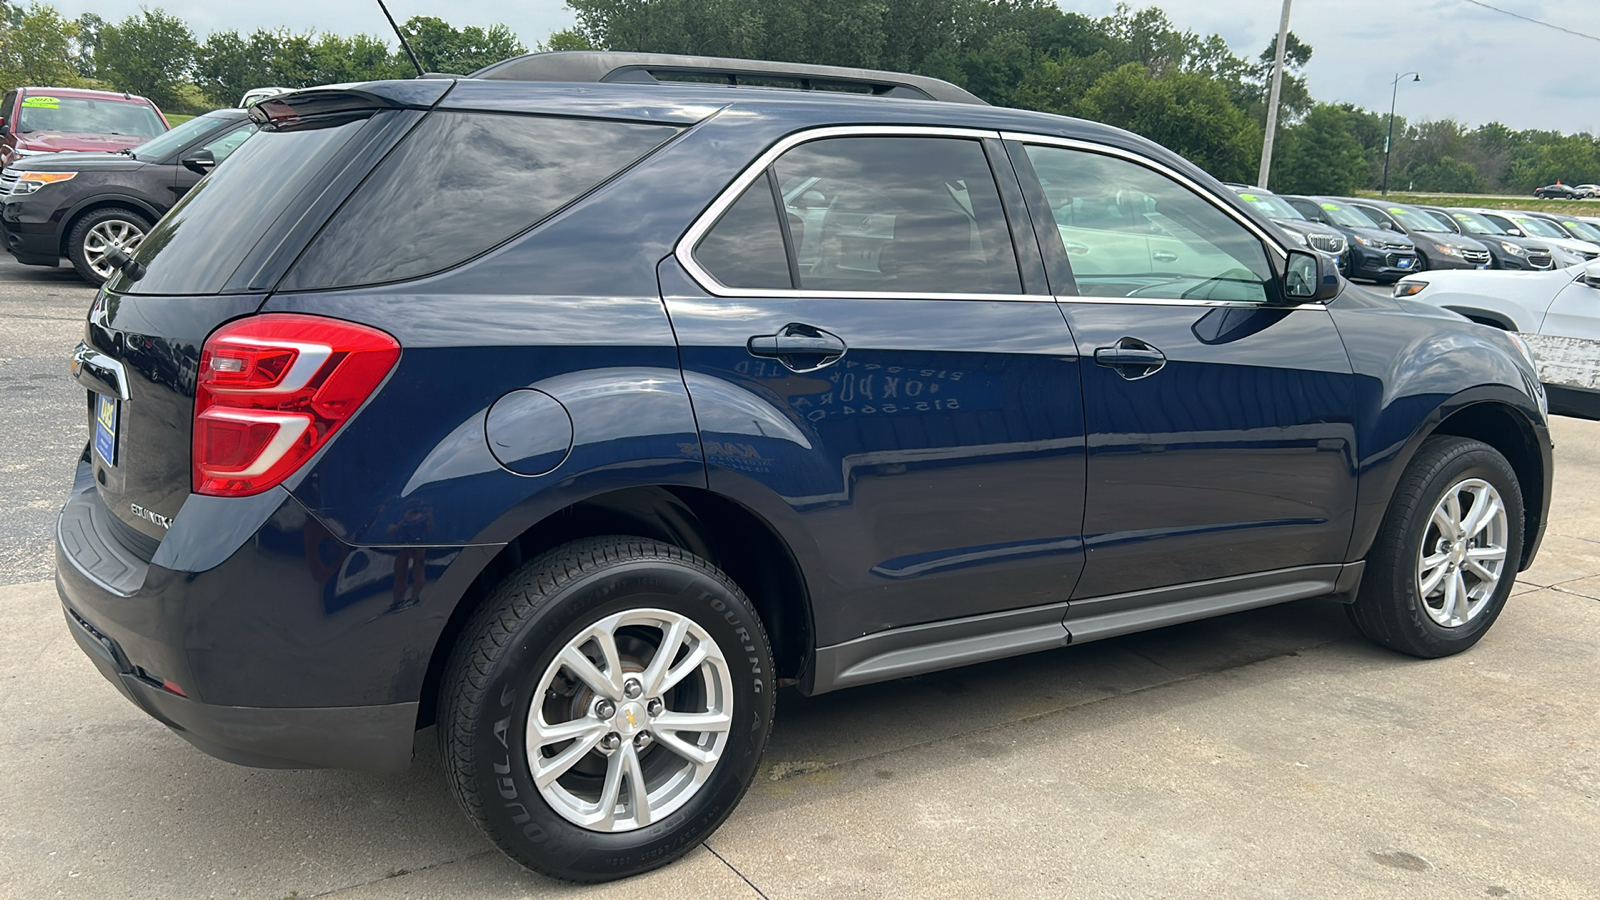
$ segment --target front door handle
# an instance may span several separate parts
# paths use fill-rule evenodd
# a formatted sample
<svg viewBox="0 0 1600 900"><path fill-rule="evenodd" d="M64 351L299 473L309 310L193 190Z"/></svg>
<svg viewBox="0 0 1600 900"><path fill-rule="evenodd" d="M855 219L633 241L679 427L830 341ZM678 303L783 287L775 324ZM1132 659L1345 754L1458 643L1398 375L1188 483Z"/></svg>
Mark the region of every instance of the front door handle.
<svg viewBox="0 0 1600 900"><path fill-rule="evenodd" d="M1178 258L1178 254L1168 251L1154 251L1151 256L1156 262L1169 263L1176 262Z"/></svg>
<svg viewBox="0 0 1600 900"><path fill-rule="evenodd" d="M1128 380L1137 380L1153 374L1165 365L1166 357L1160 350L1136 338L1124 337L1111 346L1098 348L1093 352L1096 364L1116 369L1120 376Z"/></svg>
<svg viewBox="0 0 1600 900"><path fill-rule="evenodd" d="M755 357L776 359L795 372L810 372L832 364L844 356L847 349L845 342L835 335L812 326L800 323L790 323L774 334L753 336L747 342L747 351Z"/></svg>

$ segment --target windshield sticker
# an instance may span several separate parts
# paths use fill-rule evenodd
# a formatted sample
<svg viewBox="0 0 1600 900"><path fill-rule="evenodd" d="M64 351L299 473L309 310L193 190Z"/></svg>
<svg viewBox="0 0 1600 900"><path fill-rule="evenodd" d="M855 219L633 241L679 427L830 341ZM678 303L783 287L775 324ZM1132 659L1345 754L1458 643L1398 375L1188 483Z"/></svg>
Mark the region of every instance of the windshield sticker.
<svg viewBox="0 0 1600 900"><path fill-rule="evenodd" d="M1387 211L1392 214L1397 215L1403 214L1404 211L1402 209L1395 207L1390 207Z"/></svg>
<svg viewBox="0 0 1600 900"><path fill-rule="evenodd" d="M42 96L31 96L24 98L22 105L25 108L40 108L59 109L61 101L57 98Z"/></svg>
<svg viewBox="0 0 1600 900"><path fill-rule="evenodd" d="M1332 203L1322 203L1320 208L1330 211L1336 211L1340 209L1339 205Z"/></svg>
<svg viewBox="0 0 1600 900"><path fill-rule="evenodd" d="M1243 193L1239 195L1243 200L1254 203L1260 199L1255 195L1247 193Z"/></svg>

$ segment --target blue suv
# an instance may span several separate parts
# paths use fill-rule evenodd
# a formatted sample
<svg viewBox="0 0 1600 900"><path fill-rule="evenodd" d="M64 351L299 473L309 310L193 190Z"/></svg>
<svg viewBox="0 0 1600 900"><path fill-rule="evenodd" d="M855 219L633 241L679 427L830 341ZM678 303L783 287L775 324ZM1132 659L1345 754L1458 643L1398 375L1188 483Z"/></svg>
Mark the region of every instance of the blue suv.
<svg viewBox="0 0 1600 900"><path fill-rule="evenodd" d="M518 57L470 77L377 83L276 96L252 110L261 131L167 214L96 299L71 366L85 389L88 441L58 527L58 584L69 629L103 674L133 702L205 752L249 766L405 768L418 730L435 723L448 779L469 816L509 855L535 870L578 882L624 877L672 861L723 823L758 772L780 687L820 693L1304 598L1333 597L1375 641L1423 658L1464 651L1489 629L1544 532L1553 473L1545 401L1526 347L1514 336L1433 308L1348 287L1327 257L1299 248L1230 190L1178 156L1127 132L1088 122L987 106L948 83L890 73L677 57L579 53Z"/></svg>

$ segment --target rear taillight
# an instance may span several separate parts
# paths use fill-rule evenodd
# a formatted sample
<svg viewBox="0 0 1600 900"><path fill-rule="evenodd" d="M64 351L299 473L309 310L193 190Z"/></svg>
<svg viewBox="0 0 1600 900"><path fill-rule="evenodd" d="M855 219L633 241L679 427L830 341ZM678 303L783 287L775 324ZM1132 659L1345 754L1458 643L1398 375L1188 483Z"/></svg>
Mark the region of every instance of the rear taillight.
<svg viewBox="0 0 1600 900"><path fill-rule="evenodd" d="M206 340L199 366L192 445L193 492L229 497L257 494L279 484L311 457L375 390L397 362L401 349L394 337L369 326L315 316L292 314L268 314L235 321L217 330Z"/></svg>

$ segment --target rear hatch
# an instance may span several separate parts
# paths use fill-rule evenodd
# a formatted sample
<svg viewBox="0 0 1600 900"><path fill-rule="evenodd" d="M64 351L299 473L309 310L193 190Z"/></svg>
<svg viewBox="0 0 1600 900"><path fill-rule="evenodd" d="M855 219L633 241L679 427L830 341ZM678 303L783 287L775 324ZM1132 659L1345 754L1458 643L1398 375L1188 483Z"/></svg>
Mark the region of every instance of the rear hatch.
<svg viewBox="0 0 1600 900"><path fill-rule="evenodd" d="M109 512L108 525L125 547L148 561L192 490L191 441L198 367L206 337L224 322L254 313L311 236L375 164L453 84L450 80L376 85L347 90L304 92L261 104L253 115L266 126L185 197L152 231L134 256L145 271L137 281L121 273L95 299L72 368L87 391L88 456L97 495Z"/></svg>

